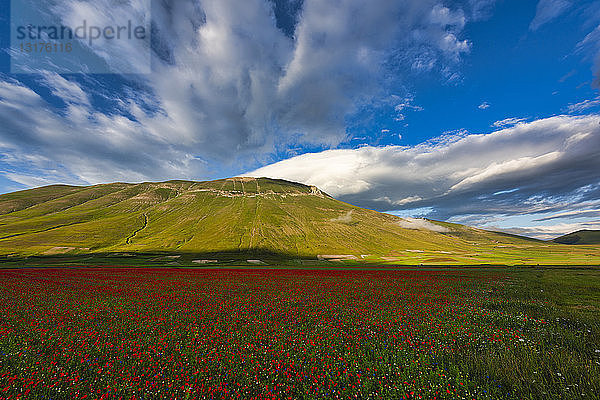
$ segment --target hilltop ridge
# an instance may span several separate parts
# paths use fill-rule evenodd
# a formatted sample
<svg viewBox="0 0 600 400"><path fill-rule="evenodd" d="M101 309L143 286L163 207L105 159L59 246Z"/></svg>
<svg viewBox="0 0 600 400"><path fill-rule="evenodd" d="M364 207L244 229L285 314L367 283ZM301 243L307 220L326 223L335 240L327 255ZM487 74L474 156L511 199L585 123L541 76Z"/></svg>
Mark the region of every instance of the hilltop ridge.
<svg viewBox="0 0 600 400"><path fill-rule="evenodd" d="M262 254L277 254L289 260L298 259L333 260L346 262L466 264L502 263L571 262L585 263L598 258L597 252L574 254L572 247L533 241L529 239L449 223L426 220L406 220L395 216L361 208L337 200L315 187L287 181L267 178L236 177L212 181L197 182L176 180L163 182L116 183L87 186L55 185L0 195L0 255L21 257L36 255L118 253L123 252L134 254L158 252L172 254L195 254L218 259L220 254L242 254L248 257L258 257Z"/></svg>
<svg viewBox="0 0 600 400"><path fill-rule="evenodd" d="M553 239L553 242L570 245L596 245L600 244L600 230L580 230L566 235L561 236L557 238Z"/></svg>

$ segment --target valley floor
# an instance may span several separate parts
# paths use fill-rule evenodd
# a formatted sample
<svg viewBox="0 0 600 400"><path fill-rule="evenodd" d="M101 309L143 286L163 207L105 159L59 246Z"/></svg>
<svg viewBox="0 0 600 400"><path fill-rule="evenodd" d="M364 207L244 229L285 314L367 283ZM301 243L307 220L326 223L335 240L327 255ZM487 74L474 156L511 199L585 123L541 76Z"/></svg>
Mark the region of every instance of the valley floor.
<svg viewBox="0 0 600 400"><path fill-rule="evenodd" d="M107 267L75 268L13 268L0 270L0 398L105 399L279 398L284 399L348 398L589 399L600 399L600 268L497 268L361 270L243 269Z"/></svg>

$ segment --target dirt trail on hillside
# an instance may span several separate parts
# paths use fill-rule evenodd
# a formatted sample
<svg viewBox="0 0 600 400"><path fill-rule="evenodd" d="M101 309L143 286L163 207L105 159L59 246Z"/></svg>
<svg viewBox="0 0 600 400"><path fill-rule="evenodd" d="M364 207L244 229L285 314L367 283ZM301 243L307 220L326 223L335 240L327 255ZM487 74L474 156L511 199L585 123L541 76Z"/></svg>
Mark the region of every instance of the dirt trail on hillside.
<svg viewBox="0 0 600 400"><path fill-rule="evenodd" d="M148 224L148 217L146 213L143 214L144 218L144 222L142 227L134 231L130 236L126 238L126 244L131 244L131 239L136 236L139 232L146 228Z"/></svg>

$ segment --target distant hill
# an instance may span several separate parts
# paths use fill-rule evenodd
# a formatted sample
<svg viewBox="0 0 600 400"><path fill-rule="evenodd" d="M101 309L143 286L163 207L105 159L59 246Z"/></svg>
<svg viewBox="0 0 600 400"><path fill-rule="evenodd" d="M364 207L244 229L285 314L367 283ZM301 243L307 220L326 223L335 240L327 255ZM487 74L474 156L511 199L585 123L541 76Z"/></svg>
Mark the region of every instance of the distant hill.
<svg viewBox="0 0 600 400"><path fill-rule="evenodd" d="M556 243L571 245L596 245L600 244L600 230L581 230L557 238L552 240Z"/></svg>
<svg viewBox="0 0 600 400"><path fill-rule="evenodd" d="M406 220L395 216L361 208L336 200L314 187L286 181L263 178L231 178L206 182L177 181L132 184L116 183L83 187L56 185L0 195L0 255L17 257L117 253L137 254L158 252L200 259L220 259L233 253L259 264L263 254L277 255L283 260L318 259L328 262L412 264L557 263L587 263L600 257L588 251L579 257L570 247L448 223L425 220Z"/></svg>

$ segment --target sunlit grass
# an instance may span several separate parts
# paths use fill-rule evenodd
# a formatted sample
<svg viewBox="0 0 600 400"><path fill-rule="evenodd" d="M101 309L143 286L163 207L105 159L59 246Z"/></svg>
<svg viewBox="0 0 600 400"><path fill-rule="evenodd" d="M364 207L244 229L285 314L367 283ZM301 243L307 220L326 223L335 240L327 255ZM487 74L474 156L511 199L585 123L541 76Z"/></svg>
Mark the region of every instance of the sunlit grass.
<svg viewBox="0 0 600 400"><path fill-rule="evenodd" d="M597 398L600 391L599 274L596 270L561 270L369 271L101 269L16 270L0 272L0 398L44 398L61 399L86 398L403 398L574 398Z"/></svg>

